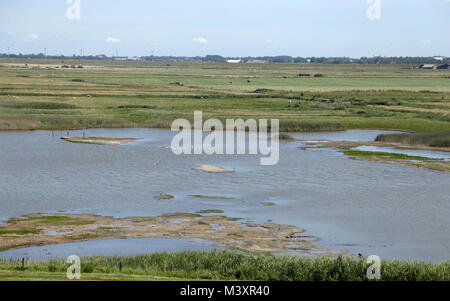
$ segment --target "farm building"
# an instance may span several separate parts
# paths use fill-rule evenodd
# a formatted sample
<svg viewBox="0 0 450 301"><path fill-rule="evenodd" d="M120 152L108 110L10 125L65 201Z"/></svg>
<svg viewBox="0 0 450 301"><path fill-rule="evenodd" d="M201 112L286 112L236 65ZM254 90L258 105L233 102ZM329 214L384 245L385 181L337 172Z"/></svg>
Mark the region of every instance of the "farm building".
<svg viewBox="0 0 450 301"><path fill-rule="evenodd" d="M422 69L429 70L433 70L437 69L437 66L433 64L422 64L424 65L420 65L419 68Z"/></svg>
<svg viewBox="0 0 450 301"><path fill-rule="evenodd" d="M446 64L444 64L437 66L437 69L442 69L440 70L445 69L450 69L450 66L447 62Z"/></svg>
<svg viewBox="0 0 450 301"><path fill-rule="evenodd" d="M245 62L248 63L259 64L263 64L267 63L267 61L255 59L251 59Z"/></svg>
<svg viewBox="0 0 450 301"><path fill-rule="evenodd" d="M228 63L239 63L242 61L239 59L231 59L229 60L225 61Z"/></svg>

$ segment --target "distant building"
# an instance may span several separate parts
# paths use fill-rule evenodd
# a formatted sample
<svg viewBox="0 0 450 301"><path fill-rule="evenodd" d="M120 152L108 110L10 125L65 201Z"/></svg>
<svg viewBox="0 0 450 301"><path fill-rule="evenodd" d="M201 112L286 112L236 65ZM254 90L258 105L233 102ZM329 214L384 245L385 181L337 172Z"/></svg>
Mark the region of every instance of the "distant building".
<svg viewBox="0 0 450 301"><path fill-rule="evenodd" d="M246 61L246 63L255 63L253 64L260 63L267 63L267 61L254 59L249 59L251 60Z"/></svg>
<svg viewBox="0 0 450 301"><path fill-rule="evenodd" d="M120 57L116 56L118 57L113 57L113 60L116 61L127 61L128 59L128 57Z"/></svg>
<svg viewBox="0 0 450 301"><path fill-rule="evenodd" d="M441 56L436 56L432 58L435 60L440 61L444 61L445 58Z"/></svg>
<svg viewBox="0 0 450 301"><path fill-rule="evenodd" d="M437 69L437 66L433 64L422 64L424 65L420 65L419 69L420 67L420 69L433 70Z"/></svg>
<svg viewBox="0 0 450 301"><path fill-rule="evenodd" d="M225 61L228 63L239 63L242 61L239 59L231 59L229 60Z"/></svg>

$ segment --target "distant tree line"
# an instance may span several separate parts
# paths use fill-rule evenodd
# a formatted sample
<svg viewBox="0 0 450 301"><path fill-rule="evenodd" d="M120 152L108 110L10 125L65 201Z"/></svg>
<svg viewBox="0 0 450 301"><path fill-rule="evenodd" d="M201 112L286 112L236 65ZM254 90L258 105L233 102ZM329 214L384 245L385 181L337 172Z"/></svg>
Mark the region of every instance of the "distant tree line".
<svg viewBox="0 0 450 301"><path fill-rule="evenodd" d="M356 58L344 57L294 57L285 55L277 56L247 57L225 57L218 55L207 55L203 57L201 56L190 57L186 56L144 56L137 58L143 61L170 62L225 62L232 59L239 59L243 62L287 63L302 63L325 64L402 64L409 65L432 64L448 63L447 57L442 60L435 57L384 57L380 56ZM98 60L113 60L117 58L104 55L93 55L85 56L75 55L71 56L57 55L49 55L47 56L42 53L34 54L0 54L0 58L13 58L58 59L63 60L67 59Z"/></svg>
<svg viewBox="0 0 450 301"><path fill-rule="evenodd" d="M111 59L111 58L105 55L93 55L85 56L75 55L71 56L59 55L46 55L42 53L34 54L24 54L18 53L20 54L0 54L0 58L21 58L42 59L46 59L44 58L53 59L62 59L60 60L69 59L73 59L92 60L102 60Z"/></svg>

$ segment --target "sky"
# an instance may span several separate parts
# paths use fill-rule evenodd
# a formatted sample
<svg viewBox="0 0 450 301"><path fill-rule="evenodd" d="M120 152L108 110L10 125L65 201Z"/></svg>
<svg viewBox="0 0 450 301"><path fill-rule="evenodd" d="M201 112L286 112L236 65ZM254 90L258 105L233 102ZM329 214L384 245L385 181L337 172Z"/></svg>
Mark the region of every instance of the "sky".
<svg viewBox="0 0 450 301"><path fill-rule="evenodd" d="M169 1L141 0L114 1L109 0L1 0L0 5L0 53L19 53L44 53L44 47L48 55L71 55L76 54L91 55L99 54L129 56L157 55L192 56L214 54L230 57L287 55L305 57L338 57L342 56L355 57L380 55L385 56L432 56L437 55L450 56L450 0L230 0L173 0Z"/></svg>

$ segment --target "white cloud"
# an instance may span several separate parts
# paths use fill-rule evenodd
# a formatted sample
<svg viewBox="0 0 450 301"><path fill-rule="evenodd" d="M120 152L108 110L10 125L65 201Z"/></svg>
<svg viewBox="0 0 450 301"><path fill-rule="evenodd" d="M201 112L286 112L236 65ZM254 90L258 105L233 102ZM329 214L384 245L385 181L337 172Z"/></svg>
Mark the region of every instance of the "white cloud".
<svg viewBox="0 0 450 301"><path fill-rule="evenodd" d="M200 37L198 38L194 38L193 41L199 43L203 44L209 42L204 38Z"/></svg>
<svg viewBox="0 0 450 301"><path fill-rule="evenodd" d="M109 37L105 39L105 42L110 43L116 43L120 42L120 39L111 37Z"/></svg>
<svg viewBox="0 0 450 301"><path fill-rule="evenodd" d="M32 34L28 34L24 40L27 41L34 41L38 40L39 36L37 34L31 33Z"/></svg>
<svg viewBox="0 0 450 301"><path fill-rule="evenodd" d="M274 42L271 40L265 40L265 43L270 44Z"/></svg>
<svg viewBox="0 0 450 301"><path fill-rule="evenodd" d="M432 42L431 40L422 40L419 42L426 44L428 44Z"/></svg>

